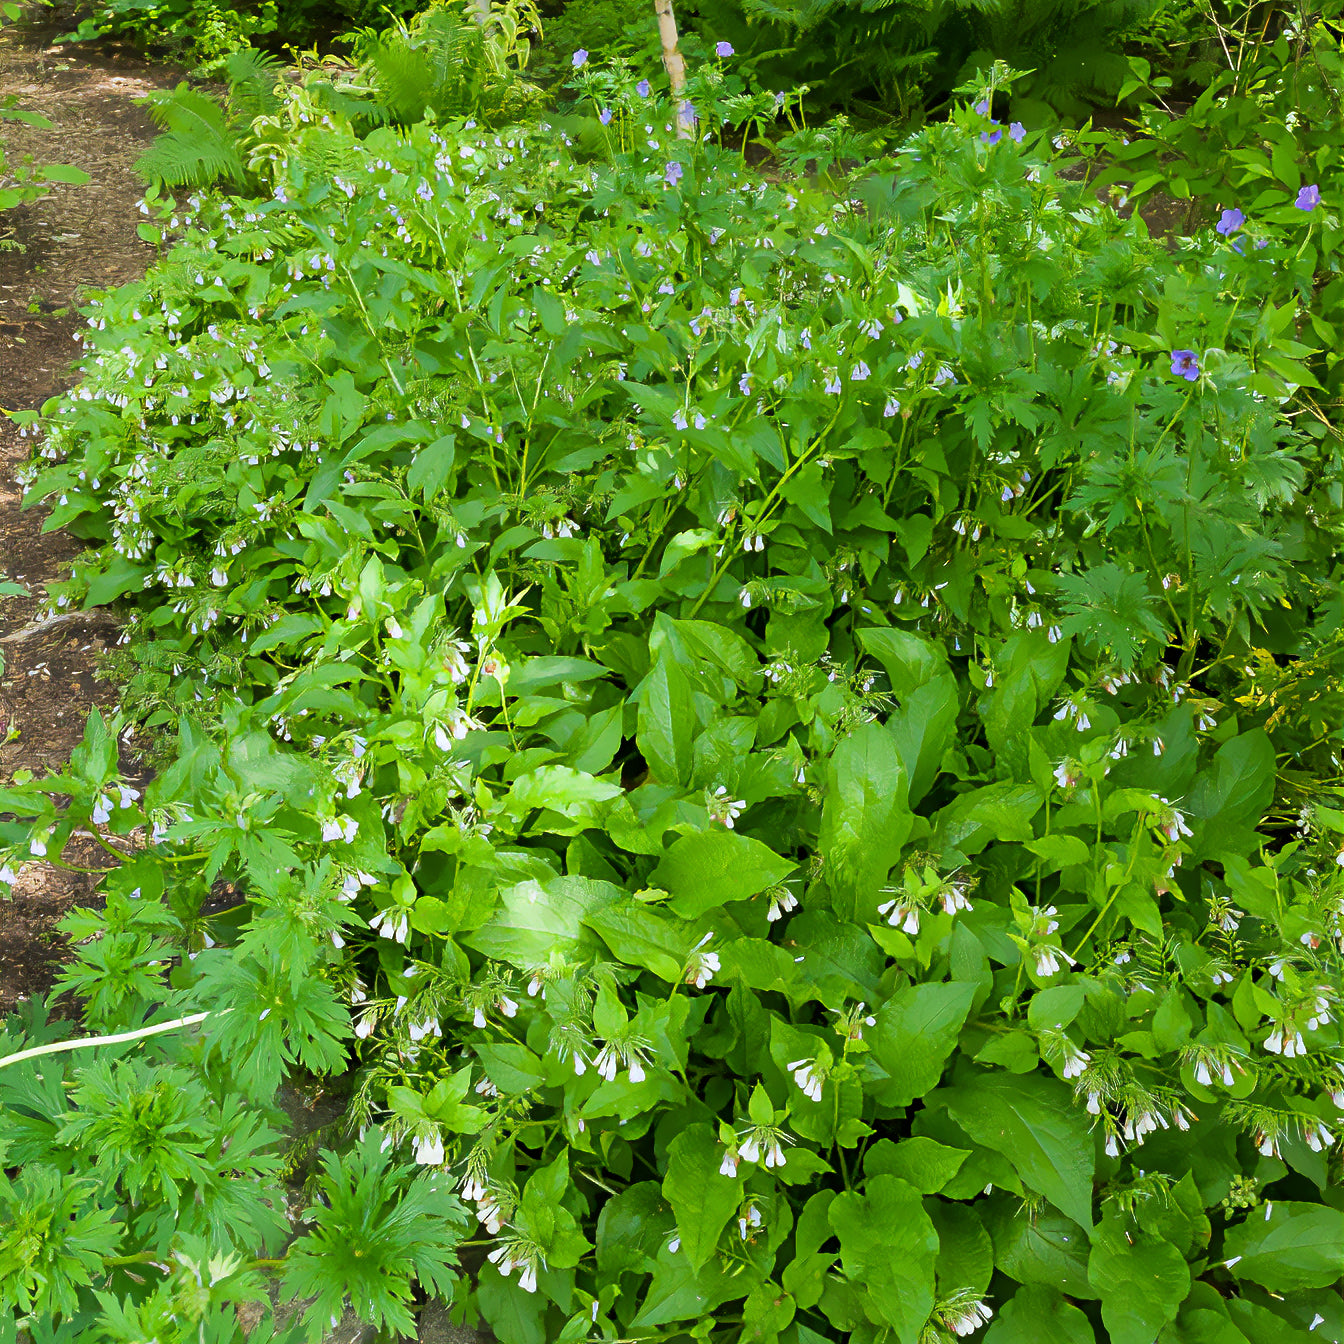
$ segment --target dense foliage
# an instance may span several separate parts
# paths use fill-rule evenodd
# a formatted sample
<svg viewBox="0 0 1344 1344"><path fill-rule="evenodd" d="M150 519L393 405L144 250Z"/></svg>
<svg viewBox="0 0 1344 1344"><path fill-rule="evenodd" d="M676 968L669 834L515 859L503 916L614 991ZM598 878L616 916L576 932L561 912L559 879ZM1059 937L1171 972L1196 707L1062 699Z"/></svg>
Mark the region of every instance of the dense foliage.
<svg viewBox="0 0 1344 1344"><path fill-rule="evenodd" d="M1252 248L1216 232L1169 250L1061 175L1069 145L994 120L994 88L829 193L751 176L712 133L753 108L703 82L679 110L574 56L602 128L582 150L547 124L487 132L465 120L356 134L308 88L285 91L285 127L250 156L265 193L194 200L160 266L91 306L82 386L45 408L28 490L94 546L54 604L128 605L123 711L95 719L67 772L0 792L0 880L94 824L115 861L105 910L72 917L80 954L65 978L95 1033L203 1017L157 1035L0 1068L0 1103L23 1182L1 1187L0 1299L44 1339L231 1338L229 1302L280 1271L315 1337L343 1304L399 1329L416 1283L481 1315L506 1344L568 1339L941 1341L987 1324L990 1342L1103 1339L1128 1344L1340 1339L1340 979L1344 908L1340 440L1299 407L1313 377L1283 282L1319 224L1313 207L1265 217ZM325 1156L306 1233L281 1257L274 1140L259 1120L286 1071L339 1072L354 1064L353 1142ZM152 733L162 770L140 798L119 779L116 740ZM468 1203L491 1251L477 1275L450 1280ZM13 1024L2 1054L52 1037L38 1014Z"/></svg>

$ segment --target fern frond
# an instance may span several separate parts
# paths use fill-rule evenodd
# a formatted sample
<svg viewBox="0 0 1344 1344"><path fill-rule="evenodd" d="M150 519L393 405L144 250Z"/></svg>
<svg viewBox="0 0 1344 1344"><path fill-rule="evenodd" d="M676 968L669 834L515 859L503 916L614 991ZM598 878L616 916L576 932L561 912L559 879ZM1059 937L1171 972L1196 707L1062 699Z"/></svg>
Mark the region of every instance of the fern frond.
<svg viewBox="0 0 1344 1344"><path fill-rule="evenodd" d="M244 48L231 54L225 63L225 71L230 84L229 101L232 109L241 121L249 123L258 116L272 115L282 107L282 100L276 89L286 65L274 55L251 48Z"/></svg>
<svg viewBox="0 0 1344 1344"><path fill-rule="evenodd" d="M152 120L164 130L136 162L135 168L147 181L172 186L204 186L224 176L238 182L242 178L243 166L237 149L236 136L228 124L223 110L212 98L182 82L173 91L154 91L144 100Z"/></svg>
<svg viewBox="0 0 1344 1344"><path fill-rule="evenodd" d="M172 187L201 187L223 178L239 181L243 171L241 160L231 141L219 136L209 140L177 131L169 131L160 135L136 161L135 168L148 182L156 182Z"/></svg>

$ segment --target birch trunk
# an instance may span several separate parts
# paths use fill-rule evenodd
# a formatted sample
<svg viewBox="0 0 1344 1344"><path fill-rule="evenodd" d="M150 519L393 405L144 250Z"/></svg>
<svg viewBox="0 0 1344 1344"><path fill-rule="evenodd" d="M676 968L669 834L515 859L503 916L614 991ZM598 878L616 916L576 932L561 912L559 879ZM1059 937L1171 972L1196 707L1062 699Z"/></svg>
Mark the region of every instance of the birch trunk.
<svg viewBox="0 0 1344 1344"><path fill-rule="evenodd" d="M685 64L679 49L677 29L672 0L653 0L657 16L662 46L662 60L669 79L674 108L675 122L679 138L690 138L693 129L681 117L682 96L685 84Z"/></svg>

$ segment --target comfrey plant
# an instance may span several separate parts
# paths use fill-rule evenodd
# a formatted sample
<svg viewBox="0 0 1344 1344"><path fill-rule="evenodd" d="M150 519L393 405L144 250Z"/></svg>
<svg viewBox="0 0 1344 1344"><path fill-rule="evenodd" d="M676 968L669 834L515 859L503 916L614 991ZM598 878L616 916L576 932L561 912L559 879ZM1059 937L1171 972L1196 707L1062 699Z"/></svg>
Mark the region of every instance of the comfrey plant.
<svg viewBox="0 0 1344 1344"><path fill-rule="evenodd" d="M6 873L89 829L108 850L107 911L76 917L83 944L67 976L93 1032L176 1024L185 1124L267 1102L286 1070L353 1073L349 1124L364 1140L327 1158L329 1250L314 1242L293 1287L324 1294L315 1329L341 1308L341 1277L363 1241L337 1233L375 1189L439 1198L397 1263L514 1344L566 1339L947 1340L958 1336L1285 1339L1332 1317L1343 1216L1325 1191L1338 1171L1344 816L1338 801L1338 447L1299 429L1254 271L1229 284L1198 247L1173 255L1058 175L1060 162L1034 132L993 135L992 90L828 195L751 177L716 142L713 90L692 88L693 134L649 91L602 86L611 139L581 155L559 130L422 125L356 137L300 120L262 200L199 199L150 277L91 305L82 386L27 423L41 435L26 483L94 546L53 600L125 606L124 703L62 773L0 794ZM44 1130L50 1104L99 1118L118 1089L79 1080L128 1063L93 1046L103 1063L5 1101L90 1233L65 1299L34 1273L16 1304L34 1322L60 1311L102 1332L161 1289L146 1269L223 1232L172 1227L159 1184L123 1187L159 1219L152 1247L97 1180L131 1182L118 1157L74 1154ZM144 725L164 766L139 799L119 793L116 737ZM476 1276L446 1283L452 1185L489 1249ZM175 1190L209 1189L201 1157L184 1157Z"/></svg>

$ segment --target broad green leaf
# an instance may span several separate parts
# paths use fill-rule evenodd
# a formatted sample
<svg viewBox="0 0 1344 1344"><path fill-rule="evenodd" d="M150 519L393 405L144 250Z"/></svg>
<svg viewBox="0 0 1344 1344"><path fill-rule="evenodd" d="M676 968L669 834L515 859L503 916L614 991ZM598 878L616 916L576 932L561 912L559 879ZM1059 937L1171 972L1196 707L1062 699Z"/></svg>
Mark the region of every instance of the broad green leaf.
<svg viewBox="0 0 1344 1344"><path fill-rule="evenodd" d="M1344 1212L1326 1205L1276 1200L1252 1211L1243 1221L1228 1229L1223 1246L1232 1274L1283 1294L1307 1289L1337 1287L1344 1278Z"/></svg>
<svg viewBox="0 0 1344 1344"><path fill-rule="evenodd" d="M889 720L888 727L895 739L899 756L909 781L909 802L913 806L925 796L940 767L944 754L954 741L959 704L956 679L949 674L939 676L914 690L905 698L900 711Z"/></svg>
<svg viewBox="0 0 1344 1344"><path fill-rule="evenodd" d="M998 1197L991 1204L986 1223L994 1241L997 1265L1005 1273L1022 1284L1037 1283L1052 1286L1074 1298L1092 1298L1097 1296L1088 1279L1089 1240L1085 1230L1070 1219L1048 1207L1034 1215L1022 1207L1021 1200Z"/></svg>
<svg viewBox="0 0 1344 1344"><path fill-rule="evenodd" d="M545 1070L540 1058L524 1045L505 1042L497 1043L477 1042L471 1047L481 1063L487 1077L504 1093L511 1095L522 1095L541 1086L545 1078Z"/></svg>
<svg viewBox="0 0 1344 1344"><path fill-rule="evenodd" d="M1121 1229L1117 1223L1107 1223L1098 1234L1089 1259L1089 1279L1102 1298L1102 1316L1113 1344L1150 1344L1175 1317L1191 1286L1190 1268L1178 1249L1163 1239L1140 1230Z"/></svg>
<svg viewBox="0 0 1344 1344"><path fill-rule="evenodd" d="M1083 1312L1073 1305L1055 1288L1042 1284L1025 1284L1002 1305L984 1338L983 1344L1094 1344L1095 1336L1091 1323Z"/></svg>
<svg viewBox="0 0 1344 1344"><path fill-rule="evenodd" d="M1200 858L1230 850L1238 853L1254 847L1253 832L1273 798L1276 778L1275 752L1268 735L1258 728L1230 740L1220 747L1210 765L1197 777L1185 809L1194 831L1195 858Z"/></svg>
<svg viewBox="0 0 1344 1344"><path fill-rule="evenodd" d="M662 1192L675 1213L682 1254L692 1269L697 1271L712 1257L720 1236L742 1200L741 1179L722 1174L719 1170L725 1151L708 1123L696 1123L687 1127L669 1144L666 1174L662 1183Z"/></svg>
<svg viewBox="0 0 1344 1344"><path fill-rule="evenodd" d="M840 1241L842 1267L851 1283L866 1288L865 1308L873 1321L893 1327L901 1344L915 1344L934 1304L934 1266L940 1243L916 1189L896 1176L881 1175L866 1180L864 1193L848 1192L838 1195L829 1208L829 1222Z"/></svg>
<svg viewBox="0 0 1344 1344"><path fill-rule="evenodd" d="M944 1198L925 1197L924 1207L932 1222L939 1239L939 1252L936 1264L936 1275L940 1297L960 1289L971 1289L981 1294L987 1290L994 1272L994 1253L992 1241L974 1206Z"/></svg>
<svg viewBox="0 0 1344 1344"><path fill-rule="evenodd" d="M902 702L916 690L946 671L947 659L942 645L895 627L875 627L858 631L858 638L866 650L881 662L887 674L892 693Z"/></svg>
<svg viewBox="0 0 1344 1344"><path fill-rule="evenodd" d="M651 971L665 981L673 984L679 980L692 944L685 927L677 920L647 905L623 898L591 908L583 915L584 922L598 934L616 956L627 965Z"/></svg>
<svg viewBox="0 0 1344 1344"><path fill-rule="evenodd" d="M925 1195L937 1193L957 1174L969 1155L967 1151L950 1147L928 1137L918 1136L895 1142L884 1138L868 1147L864 1156L864 1170L869 1175L888 1174L900 1177Z"/></svg>
<svg viewBox="0 0 1344 1344"><path fill-rule="evenodd" d="M448 433L416 451L407 475L407 490L420 495L427 504L443 489L451 476L455 460L455 435Z"/></svg>
<svg viewBox="0 0 1344 1344"><path fill-rule="evenodd" d="M886 879L914 822L906 804L908 781L891 734L874 721L858 726L835 750L827 773L827 794L821 821L819 847L825 861L827 881L838 900L837 913L852 914L873 898Z"/></svg>
<svg viewBox="0 0 1344 1344"><path fill-rule="evenodd" d="M971 790L961 795L936 815L936 833L939 843L968 856L978 854L992 840L1028 842L1033 838L1032 820L1041 808L1043 798L1035 784L998 783Z"/></svg>
<svg viewBox="0 0 1344 1344"><path fill-rule="evenodd" d="M970 1073L945 1093L949 1113L974 1141L1005 1154L1026 1185L1046 1196L1054 1205L1085 1228L1092 1227L1092 1189L1095 1154L1093 1138L1087 1127L1085 1113L1073 1101L1071 1088L1041 1074L1022 1075Z"/></svg>
<svg viewBox="0 0 1344 1344"><path fill-rule="evenodd" d="M695 719L691 688L684 671L668 657L658 659L639 689L636 740L655 780L666 785L688 785L693 767L692 747Z"/></svg>
<svg viewBox="0 0 1344 1344"><path fill-rule="evenodd" d="M909 985L892 997L877 1014L877 1024L867 1035L873 1055L888 1077L881 1090L883 1104L906 1106L937 1087L947 1061L954 1048L976 992L975 982Z"/></svg>
<svg viewBox="0 0 1344 1344"><path fill-rule="evenodd" d="M746 900L781 881L795 866L759 841L722 828L681 837L668 850L649 878L649 885L671 892L670 907L683 917L692 920L713 909L734 901Z"/></svg>
<svg viewBox="0 0 1344 1344"><path fill-rule="evenodd" d="M604 1201L597 1221L596 1256L599 1271L604 1274L616 1274L629 1270L643 1272L649 1269L667 1235L666 1231L669 1209L657 1181L640 1181Z"/></svg>
<svg viewBox="0 0 1344 1344"><path fill-rule="evenodd" d="M572 876L556 876L543 884L532 879L504 889L500 894L500 907L488 923L462 940L480 952L522 968L546 962L554 949L577 955L584 945L594 946L583 927L590 914L621 897L620 889L608 883Z"/></svg>

